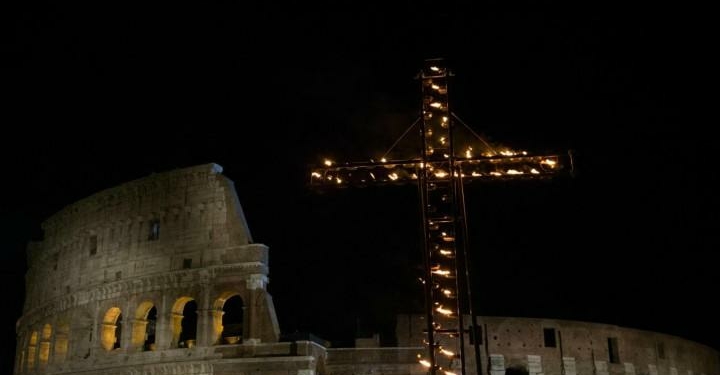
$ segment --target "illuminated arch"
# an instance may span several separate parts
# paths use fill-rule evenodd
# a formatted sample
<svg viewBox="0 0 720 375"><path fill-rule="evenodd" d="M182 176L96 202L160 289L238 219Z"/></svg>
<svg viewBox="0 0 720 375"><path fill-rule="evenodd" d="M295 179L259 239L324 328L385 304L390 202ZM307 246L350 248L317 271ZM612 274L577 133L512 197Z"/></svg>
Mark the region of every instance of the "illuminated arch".
<svg viewBox="0 0 720 375"><path fill-rule="evenodd" d="M157 318L157 309L151 301L143 301L138 307L135 312L132 331L132 346L136 348L140 348L144 351L154 350L156 322Z"/></svg>
<svg viewBox="0 0 720 375"><path fill-rule="evenodd" d="M41 341L39 345L39 351L38 355L39 363L39 367L42 369L46 367L48 363L50 354L50 340L52 336L52 326L48 323L43 326L41 333Z"/></svg>
<svg viewBox="0 0 720 375"><path fill-rule="evenodd" d="M60 363L65 361L67 355L68 347L69 324L65 323L58 323L54 339L54 343L53 360L56 363Z"/></svg>
<svg viewBox="0 0 720 375"><path fill-rule="evenodd" d="M45 324L42 331L42 340L48 340L51 338L52 332L52 326L48 323L49 324Z"/></svg>
<svg viewBox="0 0 720 375"><path fill-rule="evenodd" d="M193 298L188 296L182 296L175 301L172 308L171 316L172 338L171 347L189 347L194 345L196 339L197 325L197 304Z"/></svg>
<svg viewBox="0 0 720 375"><path fill-rule="evenodd" d="M213 320L214 334L213 341L218 344L234 344L240 342L243 336L244 302L239 292L224 292L213 303Z"/></svg>
<svg viewBox="0 0 720 375"><path fill-rule="evenodd" d="M101 336L101 347L107 351L110 351L116 348L119 348L121 343L122 317L120 308L116 307L109 308L104 316L102 323Z"/></svg>
<svg viewBox="0 0 720 375"><path fill-rule="evenodd" d="M38 337L38 331L33 331L30 336L27 352L28 353L27 358L27 367L28 371L33 371L35 368L35 359L37 351Z"/></svg>

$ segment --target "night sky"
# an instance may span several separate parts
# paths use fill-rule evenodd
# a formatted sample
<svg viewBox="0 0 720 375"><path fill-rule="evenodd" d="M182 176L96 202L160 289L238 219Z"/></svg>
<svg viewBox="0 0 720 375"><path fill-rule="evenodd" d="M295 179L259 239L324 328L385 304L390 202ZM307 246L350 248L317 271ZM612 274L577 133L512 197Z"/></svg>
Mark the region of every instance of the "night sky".
<svg viewBox="0 0 720 375"><path fill-rule="evenodd" d="M708 41L707 10L674 3L487 1L466 3L373 2L266 4L260 2L179 0L171 3L100 1L13 1L3 13L12 29L3 60L2 201L0 205L0 280L5 287L1 362L3 372L12 369L14 325L23 304L24 244L41 238L40 223L61 208L94 193L149 174L209 162L219 163L235 184L255 241L270 246L270 286L283 333L311 333L340 346L352 344L352 337L380 332L384 343L392 344L393 316L399 312L421 312L419 214L416 187L376 187L315 193L307 187L309 166L328 156L338 161L366 160L382 154L418 116L420 104L419 82L414 79L425 58L445 57L456 76L450 85L451 109L476 131L505 144L537 152L575 150L576 176L551 181L468 185L467 192L475 304L480 314L574 319L622 325L683 336L720 349L717 263L713 253L720 249L717 149L710 113L710 55L716 43Z"/></svg>

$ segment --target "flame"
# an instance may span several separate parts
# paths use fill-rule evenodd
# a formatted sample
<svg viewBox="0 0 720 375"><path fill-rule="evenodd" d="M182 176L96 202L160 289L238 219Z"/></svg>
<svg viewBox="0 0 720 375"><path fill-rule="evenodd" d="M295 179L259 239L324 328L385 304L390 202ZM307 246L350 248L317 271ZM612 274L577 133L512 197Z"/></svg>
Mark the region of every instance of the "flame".
<svg viewBox="0 0 720 375"><path fill-rule="evenodd" d="M443 354L449 357L454 357L455 355L455 353L451 351L447 350L441 347L440 352Z"/></svg>
<svg viewBox="0 0 720 375"><path fill-rule="evenodd" d="M513 169L508 169L506 173L510 175L519 175L524 174L524 172Z"/></svg>
<svg viewBox="0 0 720 375"><path fill-rule="evenodd" d="M444 145L446 142L446 138L443 136L442 138L441 136L439 140L442 145Z"/></svg>
<svg viewBox="0 0 720 375"><path fill-rule="evenodd" d="M441 248L440 253L441 255L448 256L452 254L452 251L446 250L442 250Z"/></svg>
<svg viewBox="0 0 720 375"><path fill-rule="evenodd" d="M441 108L442 106L443 105L439 102L434 102L430 104L431 107L436 108Z"/></svg>
<svg viewBox="0 0 720 375"><path fill-rule="evenodd" d="M440 86L436 84L433 84L432 83L431 88L435 90L439 90L440 88Z"/></svg>
<svg viewBox="0 0 720 375"><path fill-rule="evenodd" d="M329 160L330 159L326 159L325 158L324 163L326 166L331 166L333 165L333 161Z"/></svg>
<svg viewBox="0 0 720 375"><path fill-rule="evenodd" d="M443 178L447 176L448 174L448 173L442 170L439 170L435 172L435 176L439 178Z"/></svg>
<svg viewBox="0 0 720 375"><path fill-rule="evenodd" d="M545 159L541 161L540 164L544 164L552 168L556 166L555 165L558 163L554 160L550 159Z"/></svg>
<svg viewBox="0 0 720 375"><path fill-rule="evenodd" d="M533 174L540 174L540 173L537 169L533 168L531 170L532 175Z"/></svg>
<svg viewBox="0 0 720 375"><path fill-rule="evenodd" d="M374 181L376 179L375 175L371 172L369 174Z"/></svg>
<svg viewBox="0 0 720 375"><path fill-rule="evenodd" d="M442 119L442 123L447 123L449 121L449 117L447 116L443 116Z"/></svg>
<svg viewBox="0 0 720 375"><path fill-rule="evenodd" d="M437 269L432 271L431 272L431 273L443 276L448 276L450 275L450 271L448 270Z"/></svg>
<svg viewBox="0 0 720 375"><path fill-rule="evenodd" d="M340 184L344 181L338 177L336 177L336 180L337 184Z"/></svg>
<svg viewBox="0 0 720 375"><path fill-rule="evenodd" d="M439 72L440 70L441 69L436 66L431 66L430 69L435 72Z"/></svg>
<svg viewBox="0 0 720 375"><path fill-rule="evenodd" d="M447 371L448 370L444 371L445 375L458 375L455 372Z"/></svg>
<svg viewBox="0 0 720 375"><path fill-rule="evenodd" d="M444 315L448 316L452 314L452 310L446 309L441 306L440 306L434 310Z"/></svg>
<svg viewBox="0 0 720 375"><path fill-rule="evenodd" d="M396 173L392 173L388 175L389 178L394 181L398 179L398 175Z"/></svg>
<svg viewBox="0 0 720 375"><path fill-rule="evenodd" d="M453 293L452 292L451 290L447 289L443 289L442 291L445 296L447 297L451 297Z"/></svg>
<svg viewBox="0 0 720 375"><path fill-rule="evenodd" d="M422 359L423 360L419 360L419 362L422 366L427 367L431 367L431 363L429 361Z"/></svg>
<svg viewBox="0 0 720 375"><path fill-rule="evenodd" d="M312 172L311 176L316 178L320 178L322 177L320 173L316 172Z"/></svg>
<svg viewBox="0 0 720 375"><path fill-rule="evenodd" d="M387 160L384 156L383 159L382 157L380 161L383 163L386 163L387 161Z"/></svg>
<svg viewBox="0 0 720 375"><path fill-rule="evenodd" d="M475 171L473 171L471 175L474 177L482 176L483 175Z"/></svg>
<svg viewBox="0 0 720 375"><path fill-rule="evenodd" d="M442 239L446 242L450 242L454 241L454 236L449 235L445 232L442 232Z"/></svg>
<svg viewBox="0 0 720 375"><path fill-rule="evenodd" d="M492 175L495 176L502 176L502 173L495 171L489 173Z"/></svg>

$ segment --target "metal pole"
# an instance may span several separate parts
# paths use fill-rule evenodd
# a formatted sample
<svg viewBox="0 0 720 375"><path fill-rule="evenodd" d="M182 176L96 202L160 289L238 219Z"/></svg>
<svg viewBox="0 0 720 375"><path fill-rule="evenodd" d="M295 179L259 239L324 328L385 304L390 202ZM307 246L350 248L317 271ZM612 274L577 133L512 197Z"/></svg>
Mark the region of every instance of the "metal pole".
<svg viewBox="0 0 720 375"><path fill-rule="evenodd" d="M471 329L473 333L474 341L473 340L474 353L476 361L476 371L477 375L482 375L481 355L480 354L479 341L476 317L474 310L471 289L471 285L468 256L469 238L467 219L467 214L462 175L461 171L458 171L459 181L458 187L459 191L459 205L462 209L462 226L463 230L462 253L462 260L464 264L466 292L468 301L469 312L471 319Z"/></svg>

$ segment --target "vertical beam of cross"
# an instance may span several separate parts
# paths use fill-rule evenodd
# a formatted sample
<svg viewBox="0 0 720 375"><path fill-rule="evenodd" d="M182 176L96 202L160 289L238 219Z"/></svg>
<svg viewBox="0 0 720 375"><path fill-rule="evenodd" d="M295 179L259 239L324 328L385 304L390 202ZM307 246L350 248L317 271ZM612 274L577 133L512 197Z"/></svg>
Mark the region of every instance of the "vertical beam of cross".
<svg viewBox="0 0 720 375"><path fill-rule="evenodd" d="M456 364L454 359L460 359L463 375L464 367L462 320L463 316L458 296L459 282L457 242L459 231L458 223L457 192L458 179L452 177L456 174L452 119L450 115L448 95L448 80L449 74L441 59L426 60L419 76L422 90L422 123L421 130L423 167L419 174L419 186L422 208L425 273L423 280L426 304L426 310L428 357L422 364L428 367L431 375L435 375L437 371L451 371ZM447 319L457 319L456 329L444 329L438 316ZM458 340L452 346L458 349L459 354L447 349L447 341L453 338ZM448 365L439 362L447 356Z"/></svg>

